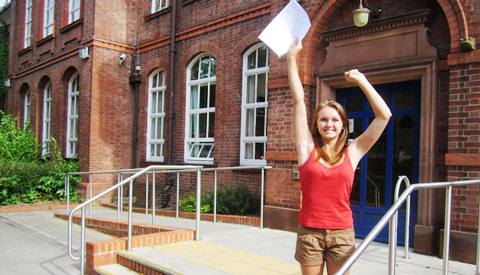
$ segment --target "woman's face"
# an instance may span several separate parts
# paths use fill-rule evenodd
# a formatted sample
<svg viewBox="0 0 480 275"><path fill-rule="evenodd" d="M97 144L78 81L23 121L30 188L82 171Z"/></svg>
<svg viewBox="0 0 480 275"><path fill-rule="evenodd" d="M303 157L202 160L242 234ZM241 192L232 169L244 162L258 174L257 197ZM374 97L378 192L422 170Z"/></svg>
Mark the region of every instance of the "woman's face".
<svg viewBox="0 0 480 275"><path fill-rule="evenodd" d="M329 106L326 106L320 110L318 116L317 122L317 126L319 133L321 137L324 142L328 142L337 139L340 134L343 128L343 124L340 116L336 109Z"/></svg>

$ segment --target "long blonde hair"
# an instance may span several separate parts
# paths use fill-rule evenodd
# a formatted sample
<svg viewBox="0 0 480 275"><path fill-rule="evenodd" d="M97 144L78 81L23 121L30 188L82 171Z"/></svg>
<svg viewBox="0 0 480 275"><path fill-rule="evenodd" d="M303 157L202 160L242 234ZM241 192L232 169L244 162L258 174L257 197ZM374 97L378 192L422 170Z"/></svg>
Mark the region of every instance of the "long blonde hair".
<svg viewBox="0 0 480 275"><path fill-rule="evenodd" d="M335 101L331 100L328 100L323 102L318 105L312 119L311 124L310 130L312 134L312 137L317 149L317 153L316 160L322 158L327 162L332 165L336 164L341 161L347 144L348 132L345 127L348 127L348 117L346 112L342 105ZM338 113L343 124L343 127L335 144L333 150L324 144L323 143L317 124L318 117L321 110L327 106L335 109Z"/></svg>

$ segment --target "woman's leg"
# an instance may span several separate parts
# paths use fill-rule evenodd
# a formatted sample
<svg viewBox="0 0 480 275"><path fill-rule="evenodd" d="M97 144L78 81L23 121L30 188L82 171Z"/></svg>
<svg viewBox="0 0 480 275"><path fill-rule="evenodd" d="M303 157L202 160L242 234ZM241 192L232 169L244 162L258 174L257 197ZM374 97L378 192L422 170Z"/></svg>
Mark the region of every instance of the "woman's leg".
<svg viewBox="0 0 480 275"><path fill-rule="evenodd" d="M328 275L333 275L343 266L338 264L328 261L326 263ZM349 275L350 273L350 271L348 271L344 274Z"/></svg>
<svg viewBox="0 0 480 275"><path fill-rule="evenodd" d="M301 269L302 275L323 275L324 264L323 266L323 264L319 266L299 265L301 266Z"/></svg>

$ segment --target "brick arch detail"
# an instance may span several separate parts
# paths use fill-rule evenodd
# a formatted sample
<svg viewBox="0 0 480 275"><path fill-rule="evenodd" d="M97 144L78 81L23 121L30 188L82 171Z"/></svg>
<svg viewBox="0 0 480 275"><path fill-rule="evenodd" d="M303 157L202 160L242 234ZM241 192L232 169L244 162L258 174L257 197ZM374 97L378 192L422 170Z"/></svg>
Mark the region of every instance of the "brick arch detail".
<svg viewBox="0 0 480 275"><path fill-rule="evenodd" d="M222 60L223 60L224 55L222 50L215 44L211 42L207 41L200 41L191 46L186 52L185 50L185 54L180 63L185 69L193 59L201 53L205 53L213 55L217 60L217 67L221 64L223 64ZM220 59L220 63L219 65L219 61Z"/></svg>
<svg viewBox="0 0 480 275"><path fill-rule="evenodd" d="M303 45L304 51L302 52L300 64L305 64L303 68L299 68L301 72L313 72L313 63L315 51L315 46L318 42L320 34L324 29L327 23L325 19L333 9L336 3L342 0L335 0L333 1L324 2L320 4L309 13L311 19L312 25L311 29L307 36L304 40ZM451 52L457 52L460 50L459 43L461 36L466 34L465 25L458 23L463 21L462 7L458 0L436 0L438 4L444 13L448 23L451 42ZM306 78L306 82L313 82L312 76L304 75Z"/></svg>
<svg viewBox="0 0 480 275"><path fill-rule="evenodd" d="M80 75L80 71L75 66L69 65L64 71L62 77L62 82L68 82L71 77L72 76L76 73L79 73Z"/></svg>
<svg viewBox="0 0 480 275"><path fill-rule="evenodd" d="M50 74L48 73L44 75L43 75L38 82L36 87L38 90L43 92L43 89L48 82L49 80L51 83L51 85L53 85L52 78Z"/></svg>

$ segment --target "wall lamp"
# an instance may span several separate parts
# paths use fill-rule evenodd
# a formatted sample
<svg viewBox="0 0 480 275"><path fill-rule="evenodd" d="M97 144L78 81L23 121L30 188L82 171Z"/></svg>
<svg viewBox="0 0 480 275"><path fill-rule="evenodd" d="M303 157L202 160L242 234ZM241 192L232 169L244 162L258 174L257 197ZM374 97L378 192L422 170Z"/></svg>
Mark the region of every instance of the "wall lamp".
<svg viewBox="0 0 480 275"><path fill-rule="evenodd" d="M373 18L377 18L381 15L382 11L382 7L371 7L369 6L367 1L365 0L365 7L366 5L365 9L362 4L363 0L360 0L360 3L358 8L353 11L353 17L354 23L356 27L362 27L368 24L369 17L371 13L372 17Z"/></svg>

